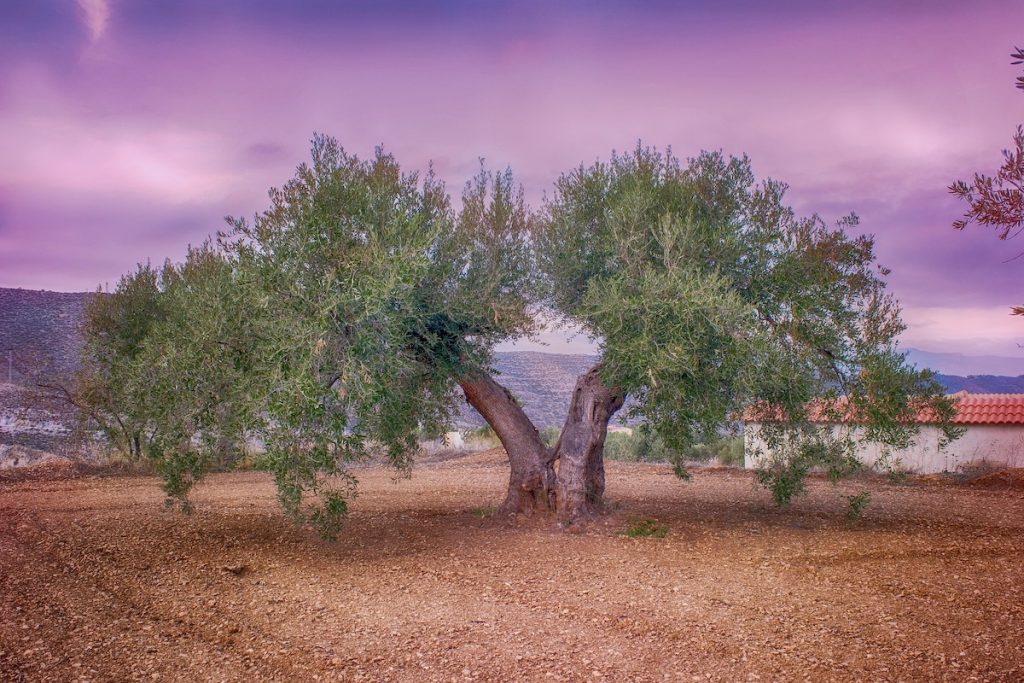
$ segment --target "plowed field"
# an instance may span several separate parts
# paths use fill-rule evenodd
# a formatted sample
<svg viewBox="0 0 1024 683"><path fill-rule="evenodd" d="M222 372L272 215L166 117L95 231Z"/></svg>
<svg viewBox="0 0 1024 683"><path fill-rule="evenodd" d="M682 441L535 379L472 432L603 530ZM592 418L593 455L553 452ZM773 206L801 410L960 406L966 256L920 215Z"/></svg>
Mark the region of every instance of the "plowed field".
<svg viewBox="0 0 1024 683"><path fill-rule="evenodd" d="M546 520L503 521L488 514L501 497L506 473L499 451L418 466L410 479L397 479L384 467L359 469L360 494L339 540L328 543L283 519L270 478L258 473L213 475L195 493L196 512L189 516L165 509L157 480L137 477L39 477L0 483L0 681L230 680L517 681L1024 680L1024 496L1020 489L852 481L835 486L817 479L791 508L777 511L746 471L703 469L688 484L673 478L667 466L610 463L608 477L612 511L583 530L564 531ZM844 497L869 488L872 502L860 520L847 520ZM665 537L629 538L622 533L644 519Z"/></svg>

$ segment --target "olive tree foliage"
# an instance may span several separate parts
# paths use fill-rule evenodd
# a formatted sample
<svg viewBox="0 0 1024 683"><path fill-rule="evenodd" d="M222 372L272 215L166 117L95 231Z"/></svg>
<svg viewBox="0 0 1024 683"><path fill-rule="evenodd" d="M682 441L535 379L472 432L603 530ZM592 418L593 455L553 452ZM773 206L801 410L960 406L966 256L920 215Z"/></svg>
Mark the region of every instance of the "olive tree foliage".
<svg viewBox="0 0 1024 683"><path fill-rule="evenodd" d="M482 169L465 187L461 211L455 213L445 189L433 174L403 173L394 157L380 149L367 161L349 154L331 137L315 136L310 163L299 166L293 179L270 193L270 207L250 220L230 219L231 229L220 236L221 245L236 270L236 283L256 340L253 366L249 376L250 397L260 409L267 464L274 474L283 508L296 519L311 522L329 535L336 530L355 482L344 464L380 452L400 471L408 468L420 435L445 432L458 412L457 390L460 378L470 372L489 372L491 348L499 340L531 332L529 218L510 173L492 174Z"/></svg>
<svg viewBox="0 0 1024 683"><path fill-rule="evenodd" d="M491 350L497 341L534 332L533 259L529 236L532 219L510 172L492 173L483 168L466 184L458 212L435 174L403 173L394 157L380 149L367 161L347 153L330 137L314 136L311 157L283 187L270 190L270 207L250 220L233 217L215 243L190 250L185 261L156 270L147 265L122 279L114 293L97 298L88 315L83 371L77 379L82 401L112 445L156 464L171 500L188 509L188 491L209 469L230 464L248 447L262 447L261 462L274 474L281 503L289 515L330 535L336 532L356 483L345 464L381 452L398 470L407 470L420 436L446 432L459 410L458 387L490 379Z"/></svg>
<svg viewBox="0 0 1024 683"><path fill-rule="evenodd" d="M932 410L938 422L947 422L954 409L931 373L908 367L895 342L903 328L897 304L885 290L886 270L876 263L871 237L851 234L858 220L850 215L831 228L816 216L801 218L783 203L786 186L772 180L756 183L748 160L707 151L683 164L670 153L639 146L631 152L562 175L546 207L546 219L536 238L539 263L552 307L601 341L600 380L614 395L633 397L631 414L644 420L677 454L697 440L708 440L735 424L744 410L766 409L764 435L775 456L761 477L783 503L790 498L783 493L813 465L824 465L839 473L854 466L853 444L869 440L897 447L907 445L918 429L913 419L921 409ZM855 415L863 426L840 437L816 422L822 410Z"/></svg>
<svg viewBox="0 0 1024 683"><path fill-rule="evenodd" d="M193 483L209 468L228 464L237 457L246 440L246 430L255 423L245 392L253 355L252 340L247 331L244 302L237 296L234 267L209 245L190 249L182 264L167 263L159 270L146 263L122 278L113 293L98 293L87 305L83 331L84 344L81 368L65 396L79 408L87 429L100 432L108 446L134 457L149 460L164 477L167 494L187 508L186 496Z"/></svg>
<svg viewBox="0 0 1024 683"><path fill-rule="evenodd" d="M853 444L864 439L899 446L914 438L914 418L922 409L946 423L953 409L930 374L907 367L894 342L902 327L868 237L850 236L853 216L831 229L815 216L799 219L783 202L783 184L755 181L748 161L706 152L683 166L673 155L643 148L561 176L541 216L530 215L511 174L481 171L466 184L458 211L434 173L407 173L381 148L366 160L349 154L331 137L313 138L311 157L284 186L270 190L270 207L250 219L233 218L214 244L190 250L187 260L157 272L146 266L126 278L100 308L85 350L106 411L144 436L135 452L155 462L171 497L187 507L187 492L210 468L229 463L249 444L259 444L287 514L334 535L357 484L346 464L378 454L405 472L421 438L448 430L463 396L487 419L509 454L510 476L503 512L551 511L570 519L598 510L604 490L603 452L608 422L631 395L633 411L674 453L735 423L743 409L764 409L765 435L777 454L762 476L783 503L811 465L825 465L841 475L853 467ZM548 447L512 395L494 380L489 361L496 342L532 333L546 311L554 311L601 339L603 360L579 379L558 442ZM816 427L820 411L853 412L864 426L843 436Z"/></svg>
<svg viewBox="0 0 1024 683"><path fill-rule="evenodd" d="M79 370L70 386L50 384L43 388L52 390L77 407L87 433L97 431L109 445L134 457L140 456L144 445L148 444L151 431L137 392L138 386L134 379L138 361L151 329L164 315L159 280L159 271L148 264L140 264L132 273L122 276L114 292L106 293L99 291L86 303L81 331L84 340Z"/></svg>
<svg viewBox="0 0 1024 683"><path fill-rule="evenodd" d="M257 349L247 302L239 293L237 267L208 243L200 248L191 248L182 264L165 264L160 277L162 316L154 322L134 365L132 387L151 432L143 454L162 477L170 500L189 510L188 493L209 469L228 467L238 460L264 423L260 407L252 401L252 375Z"/></svg>
<svg viewBox="0 0 1024 683"><path fill-rule="evenodd" d="M949 191L969 205L963 217L953 222L954 229L963 230L970 224L975 223L980 226L995 229L1000 240L1007 240L1021 233L1024 228L1024 127L1018 126L1012 138L1013 146L1003 151L1004 162L993 177L977 172L970 181L959 180L949 186ZM1014 65L1024 64L1024 50L1017 48L1012 55ZM1015 315L1024 315L1024 306L1014 306L1010 312ZM1024 75L1017 78L1017 88L1024 91Z"/></svg>

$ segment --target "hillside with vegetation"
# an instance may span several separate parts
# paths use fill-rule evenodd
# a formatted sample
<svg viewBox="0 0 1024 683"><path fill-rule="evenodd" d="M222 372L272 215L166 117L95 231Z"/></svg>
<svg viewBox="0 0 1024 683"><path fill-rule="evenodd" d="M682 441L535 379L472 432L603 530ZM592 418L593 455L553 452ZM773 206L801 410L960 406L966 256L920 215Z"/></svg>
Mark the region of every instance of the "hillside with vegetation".
<svg viewBox="0 0 1024 683"><path fill-rule="evenodd" d="M72 375L78 366L82 339L79 329L83 318L85 306L92 293L70 293L9 288L0 288L0 356L2 360L0 381L23 383L33 374L43 372L52 377L66 377Z"/></svg>
<svg viewBox="0 0 1024 683"><path fill-rule="evenodd" d="M86 303L93 293L73 293L7 288L0 288L0 382L8 382L8 369L13 385L30 385L32 377L42 376L54 381L67 381L78 367L82 338L79 331ZM576 378L596 363L597 356L582 354L563 354L528 351L495 352L493 366L502 382L522 404L527 414L538 428L561 426ZM1024 393L1024 376L938 374L937 378L951 393L964 390L970 393ZM37 447L53 441L53 436L12 438L12 414L21 408L17 387L11 387L0 395L0 413L9 417L6 422L0 421L0 443L26 443ZM483 419L470 405L463 405L456 425L462 429L477 428L486 425Z"/></svg>

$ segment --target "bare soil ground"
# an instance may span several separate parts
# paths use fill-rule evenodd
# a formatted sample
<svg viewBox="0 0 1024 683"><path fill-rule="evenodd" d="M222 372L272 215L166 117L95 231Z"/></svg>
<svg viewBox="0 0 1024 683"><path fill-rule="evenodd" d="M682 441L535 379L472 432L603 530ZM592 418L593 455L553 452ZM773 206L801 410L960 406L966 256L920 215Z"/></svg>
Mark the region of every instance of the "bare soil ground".
<svg viewBox="0 0 1024 683"><path fill-rule="evenodd" d="M1024 495L1019 488L848 482L836 487L820 480L789 510L776 510L743 470L699 470L690 484L675 480L667 466L610 463L608 495L615 509L582 531L564 531L545 521L503 522L487 515L501 496L506 473L500 451L419 466L411 479L394 480L391 471L374 467L360 470L361 490L340 540L328 543L282 519L270 478L258 473L213 475L197 492L192 516L166 510L156 480L139 477L34 477L0 480L0 679L16 681L237 680L511 681L798 680L1024 680ZM842 497L868 487L873 501L861 520L847 520ZM622 531L641 518L668 529L665 538L627 538Z"/></svg>

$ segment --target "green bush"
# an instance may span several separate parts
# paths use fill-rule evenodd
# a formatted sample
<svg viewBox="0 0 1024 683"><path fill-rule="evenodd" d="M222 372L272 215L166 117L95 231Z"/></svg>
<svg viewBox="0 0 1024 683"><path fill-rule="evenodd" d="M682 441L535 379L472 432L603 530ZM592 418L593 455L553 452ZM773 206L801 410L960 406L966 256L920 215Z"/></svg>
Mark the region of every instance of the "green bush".
<svg viewBox="0 0 1024 683"><path fill-rule="evenodd" d="M622 461L635 462L637 458L633 435L625 432L612 432L607 435L605 443L604 455L606 459Z"/></svg>
<svg viewBox="0 0 1024 683"><path fill-rule="evenodd" d="M870 494L868 490L864 490L859 493L848 497L848 507L846 515L849 519L854 520L860 518L870 501Z"/></svg>
<svg viewBox="0 0 1024 683"><path fill-rule="evenodd" d="M243 451L242 456L233 464L233 469L239 471L270 471L272 468L272 462L263 449L250 449L248 448Z"/></svg>
<svg viewBox="0 0 1024 683"><path fill-rule="evenodd" d="M744 445L741 437L724 437L708 443L696 444L679 453L670 449L656 433L643 427L638 427L632 433L624 432L612 432L607 435L604 454L607 459L631 462L670 462L674 463L697 462L708 462L716 459L722 464L728 466L742 466L744 461Z"/></svg>
<svg viewBox="0 0 1024 683"><path fill-rule="evenodd" d="M716 454L717 459L721 465L729 467L744 467L744 442L742 437L736 436L724 438L718 441L718 450Z"/></svg>
<svg viewBox="0 0 1024 683"><path fill-rule="evenodd" d="M714 460L725 466L736 467L742 467L744 463L744 446L742 437L723 437L707 443L696 444L682 453L682 461L707 462Z"/></svg>
<svg viewBox="0 0 1024 683"><path fill-rule="evenodd" d="M673 453L653 431L640 427L631 433L627 432L611 432L607 435L604 454L607 459L631 462L665 462L674 461Z"/></svg>

